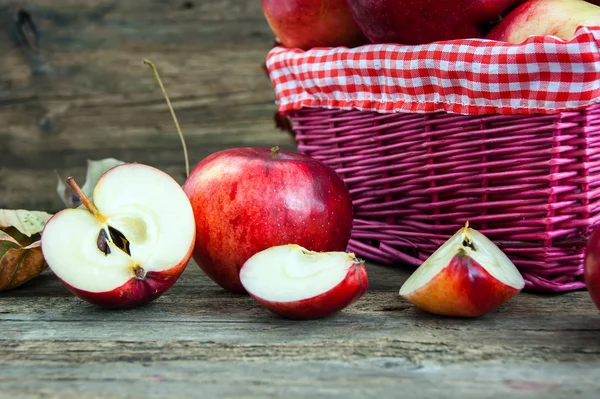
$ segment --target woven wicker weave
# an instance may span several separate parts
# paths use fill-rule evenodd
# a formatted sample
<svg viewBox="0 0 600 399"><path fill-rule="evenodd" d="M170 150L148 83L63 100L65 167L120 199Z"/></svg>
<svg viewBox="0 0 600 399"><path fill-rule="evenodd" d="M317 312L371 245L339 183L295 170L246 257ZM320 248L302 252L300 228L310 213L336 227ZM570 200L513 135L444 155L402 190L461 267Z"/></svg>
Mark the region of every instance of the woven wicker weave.
<svg viewBox="0 0 600 399"><path fill-rule="evenodd" d="M600 172L600 106L593 106L585 110L559 113L554 115L474 116L442 113L420 114L378 114L373 112L303 108L290 114L299 151L321 160L333 167L348 184L355 206L355 224L348 249L363 257L387 264L400 263L418 265L466 222L488 236L508 255L522 273L528 290L551 292L568 291L583 288L583 252L589 233L599 224Z"/></svg>

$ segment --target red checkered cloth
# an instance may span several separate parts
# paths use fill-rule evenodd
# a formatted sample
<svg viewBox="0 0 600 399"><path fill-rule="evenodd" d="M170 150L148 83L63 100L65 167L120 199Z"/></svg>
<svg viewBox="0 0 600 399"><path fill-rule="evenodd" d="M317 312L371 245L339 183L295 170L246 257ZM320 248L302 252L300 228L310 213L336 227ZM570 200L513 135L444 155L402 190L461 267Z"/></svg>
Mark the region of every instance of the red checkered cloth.
<svg viewBox="0 0 600 399"><path fill-rule="evenodd" d="M414 46L387 44L366 45L356 48L316 48L305 51L280 47L273 48L267 56L267 67L275 90L279 112L284 112L305 107L369 110L383 112L422 112L445 111L450 113L479 114L551 113L582 108L600 101L600 27L579 27L574 37L568 42L552 36L532 36L519 45L480 39L457 40Z"/></svg>

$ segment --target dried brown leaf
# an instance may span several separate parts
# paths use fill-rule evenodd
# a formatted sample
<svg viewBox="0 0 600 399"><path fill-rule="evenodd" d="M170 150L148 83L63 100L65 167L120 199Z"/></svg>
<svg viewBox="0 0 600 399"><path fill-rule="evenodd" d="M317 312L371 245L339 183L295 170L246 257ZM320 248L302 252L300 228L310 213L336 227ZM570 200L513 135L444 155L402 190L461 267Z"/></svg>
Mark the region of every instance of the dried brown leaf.
<svg viewBox="0 0 600 399"><path fill-rule="evenodd" d="M44 212L34 211L0 209L0 291L13 289L34 278L47 268L47 264L44 259L40 244L41 233L46 222L52 215Z"/></svg>

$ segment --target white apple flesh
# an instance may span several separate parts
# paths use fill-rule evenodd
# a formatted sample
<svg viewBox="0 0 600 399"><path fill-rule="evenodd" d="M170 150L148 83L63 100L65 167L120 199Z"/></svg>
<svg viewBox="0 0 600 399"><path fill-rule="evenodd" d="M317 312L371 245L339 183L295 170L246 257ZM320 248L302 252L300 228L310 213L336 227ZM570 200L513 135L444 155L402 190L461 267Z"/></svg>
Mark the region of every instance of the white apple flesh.
<svg viewBox="0 0 600 399"><path fill-rule="evenodd" d="M41 246L45 259L54 273L71 291L84 300L106 308L130 308L145 304L161 296L179 277L185 268L193 251L195 235L195 224L191 205L181 186L170 176L159 169L141 164L127 164L113 167L101 177L94 190L91 203L83 194L82 202L89 208L64 209L53 216L47 223L42 233ZM79 189L71 179L72 188Z"/></svg>
<svg viewBox="0 0 600 399"><path fill-rule="evenodd" d="M277 315L291 319L314 319L328 316L345 308L362 297L368 287L368 278L364 262L356 258L354 254L340 251L322 252L310 251L296 244L291 244L272 247L259 252L248 259L240 270L240 280L247 292L267 309Z"/></svg>
<svg viewBox="0 0 600 399"><path fill-rule="evenodd" d="M469 228L467 224L440 247L405 281L400 290L399 294L420 309L438 315L461 317L476 317L495 310L510 299L524 288L524 281L520 273L508 257L491 241L484 235L475 229Z"/></svg>

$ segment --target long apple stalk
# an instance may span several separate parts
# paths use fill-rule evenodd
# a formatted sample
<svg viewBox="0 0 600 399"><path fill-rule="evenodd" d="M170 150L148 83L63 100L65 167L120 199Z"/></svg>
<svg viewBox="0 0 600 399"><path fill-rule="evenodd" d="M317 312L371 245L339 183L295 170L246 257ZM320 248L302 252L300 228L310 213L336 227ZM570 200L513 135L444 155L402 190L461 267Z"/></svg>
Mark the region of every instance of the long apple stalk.
<svg viewBox="0 0 600 399"><path fill-rule="evenodd" d="M184 137L181 130L179 123L164 86L161 80L157 69L153 63L149 59L144 59L143 62L148 65L149 65L153 72L159 85L163 95L166 101L176 127L179 136L182 144L184 154L186 169L186 177L188 177L190 172L189 160L188 155L187 149Z"/></svg>

